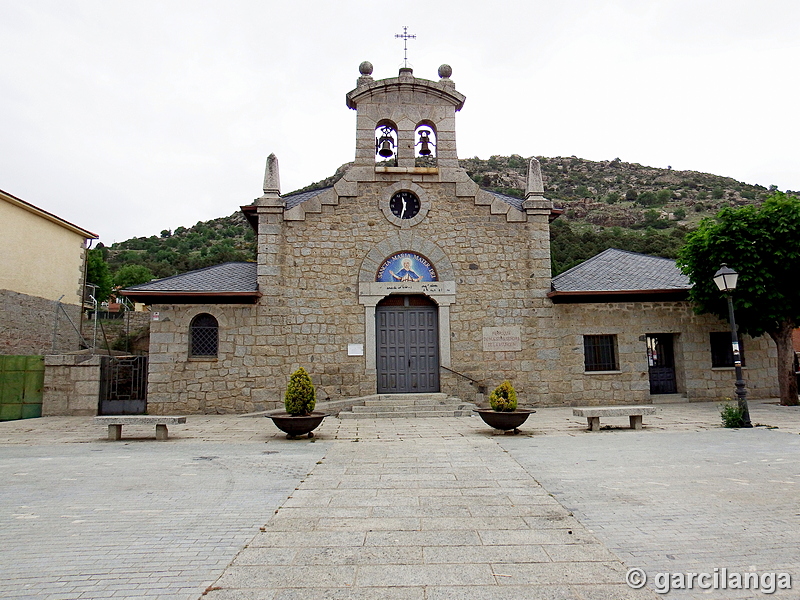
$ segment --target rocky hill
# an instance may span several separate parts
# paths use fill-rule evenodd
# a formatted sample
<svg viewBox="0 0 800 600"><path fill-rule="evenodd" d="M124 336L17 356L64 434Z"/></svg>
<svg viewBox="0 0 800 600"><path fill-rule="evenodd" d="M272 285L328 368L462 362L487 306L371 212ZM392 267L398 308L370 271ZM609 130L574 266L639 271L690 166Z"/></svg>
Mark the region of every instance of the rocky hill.
<svg viewBox="0 0 800 600"><path fill-rule="evenodd" d="M573 157L540 158L545 186L545 195L565 212L551 227L554 275L610 247L673 257L682 244L685 233L703 217L713 215L722 207L743 205L760 202L775 189L705 173L648 167L618 159L597 162ZM139 264L148 267L155 277L163 277L227 261L255 259L255 236L239 211L233 215L170 231L162 231L160 236L136 238L113 244L105 253L112 273L129 264ZM485 188L520 197L524 195L528 159L514 155L508 157L494 156L485 160L476 157L459 161L472 179ZM296 191L303 191L331 185L339 179L348 165L344 164L330 177Z"/></svg>

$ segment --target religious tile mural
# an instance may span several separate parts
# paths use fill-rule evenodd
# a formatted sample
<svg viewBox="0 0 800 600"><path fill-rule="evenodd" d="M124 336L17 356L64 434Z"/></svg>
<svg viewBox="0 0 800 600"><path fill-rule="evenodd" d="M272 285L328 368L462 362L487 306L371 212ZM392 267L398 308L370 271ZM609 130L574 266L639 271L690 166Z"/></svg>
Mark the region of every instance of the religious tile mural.
<svg viewBox="0 0 800 600"><path fill-rule="evenodd" d="M398 252L388 257L381 265L377 272L376 277L377 282L426 282L439 281L435 268L428 259L421 255L413 252Z"/></svg>

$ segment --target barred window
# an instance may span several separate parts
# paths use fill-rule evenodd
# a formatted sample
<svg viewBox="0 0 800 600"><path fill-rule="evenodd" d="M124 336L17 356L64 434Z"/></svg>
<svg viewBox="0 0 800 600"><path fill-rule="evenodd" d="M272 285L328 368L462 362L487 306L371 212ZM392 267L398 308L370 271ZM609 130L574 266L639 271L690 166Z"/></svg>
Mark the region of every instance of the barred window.
<svg viewBox="0 0 800 600"><path fill-rule="evenodd" d="M190 325L189 357L216 357L218 352L218 323L215 317L209 314L203 313L194 317Z"/></svg>
<svg viewBox="0 0 800 600"><path fill-rule="evenodd" d="M712 332L710 335L710 345L712 360L712 367L734 367L732 341L730 332ZM745 355L743 343L739 338L739 349L742 366L745 366Z"/></svg>
<svg viewBox="0 0 800 600"><path fill-rule="evenodd" d="M619 369L617 360L616 343L616 335L584 335L584 345L585 371L614 371Z"/></svg>

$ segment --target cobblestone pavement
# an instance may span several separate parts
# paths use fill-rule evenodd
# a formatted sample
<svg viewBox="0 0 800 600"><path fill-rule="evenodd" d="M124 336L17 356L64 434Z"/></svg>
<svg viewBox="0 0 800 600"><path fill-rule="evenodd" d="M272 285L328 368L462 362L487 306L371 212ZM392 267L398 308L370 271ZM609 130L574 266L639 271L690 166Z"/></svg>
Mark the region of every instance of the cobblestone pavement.
<svg viewBox="0 0 800 600"><path fill-rule="evenodd" d="M325 443L297 445L271 450L272 443L129 443L93 441L88 443L26 446L0 446L0 567L2 578L0 598L63 600L82 598L169 599L196 599L215 579L325 452Z"/></svg>
<svg viewBox="0 0 800 600"><path fill-rule="evenodd" d="M153 428L124 427L122 442L107 442L105 429L86 417L44 418L0 424L0 598L198 598L207 588L206 600L314 598L507 598L600 599L655 598L650 590L633 591L623 584L627 568L642 567L647 573L746 569L789 571L797 588L798 508L800 410L752 401L752 420L780 429L721 430L715 404L663 404L639 432L620 428L628 419L603 419L604 430L593 434L567 408L539 409L517 436L501 435L474 418L325 421L314 440L287 441L265 418L190 415L186 425L171 427L169 442L155 442ZM739 598L733 592L689 595L673 590L666 598Z"/></svg>

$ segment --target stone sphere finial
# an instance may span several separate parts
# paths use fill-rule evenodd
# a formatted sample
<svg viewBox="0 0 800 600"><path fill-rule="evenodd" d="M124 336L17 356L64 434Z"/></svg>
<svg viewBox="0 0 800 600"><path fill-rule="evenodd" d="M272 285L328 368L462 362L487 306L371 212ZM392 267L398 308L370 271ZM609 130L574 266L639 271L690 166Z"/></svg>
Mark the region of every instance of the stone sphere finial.
<svg viewBox="0 0 800 600"><path fill-rule="evenodd" d="M438 70L438 74L440 78L444 79L448 79L452 74L452 67L447 64L442 64Z"/></svg>
<svg viewBox="0 0 800 600"><path fill-rule="evenodd" d="M373 67L372 63L368 61L363 61L359 66L359 71L362 76L370 76L373 71Z"/></svg>

